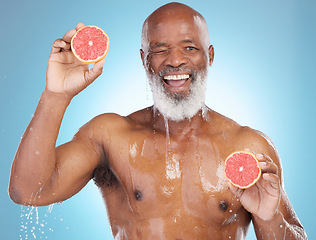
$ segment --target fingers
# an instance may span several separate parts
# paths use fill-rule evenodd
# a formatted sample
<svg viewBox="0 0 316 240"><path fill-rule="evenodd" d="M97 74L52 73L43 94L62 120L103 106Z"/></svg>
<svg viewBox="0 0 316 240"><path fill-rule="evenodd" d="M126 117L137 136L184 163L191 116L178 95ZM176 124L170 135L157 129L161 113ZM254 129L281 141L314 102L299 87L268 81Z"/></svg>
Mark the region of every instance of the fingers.
<svg viewBox="0 0 316 240"><path fill-rule="evenodd" d="M278 174L278 168L276 164L274 164L272 160L268 155L259 153L260 154L256 154L254 152L247 148L245 148L244 151L249 152L254 154L259 162L259 166L264 174L266 172L277 174Z"/></svg>
<svg viewBox="0 0 316 240"><path fill-rule="evenodd" d="M70 42L72 38L76 32L77 31L82 27L85 25L82 23L78 23L75 29L73 29L69 31L64 35L62 39L66 42L70 43Z"/></svg>
<svg viewBox="0 0 316 240"><path fill-rule="evenodd" d="M69 31L63 36L63 38L62 39L66 42L70 43L72 38L76 32L76 31L77 30L73 29Z"/></svg>
<svg viewBox="0 0 316 240"><path fill-rule="evenodd" d="M94 81L97 77L101 75L105 61L103 58L102 60L99 60L101 61L95 63L93 67L94 68L92 68L88 71L85 73L85 79L88 84L89 84Z"/></svg>
<svg viewBox="0 0 316 240"><path fill-rule="evenodd" d="M61 39L58 39L53 43L51 52L54 53L59 52L63 50L69 50L70 48L70 43L68 43Z"/></svg>
<svg viewBox="0 0 316 240"><path fill-rule="evenodd" d="M70 50L70 43L72 38L78 29L84 26L84 24L82 23L78 23L75 29L73 29L69 31L64 35L62 39L58 39L53 43L52 48L52 53L61 52L59 51L66 50Z"/></svg>
<svg viewBox="0 0 316 240"><path fill-rule="evenodd" d="M92 69L94 69L94 71L102 73L103 66L105 62L105 59L103 59L95 63Z"/></svg>
<svg viewBox="0 0 316 240"><path fill-rule="evenodd" d="M256 154L256 158L258 159L259 163L259 167L261 168L262 172L262 176L263 180L267 181L266 183L262 182L263 185L266 185L267 188L268 184L274 191L278 191L278 190L280 186L280 181L278 175L278 169L277 165L273 163L272 159L267 155L263 154Z"/></svg>
<svg viewBox="0 0 316 240"><path fill-rule="evenodd" d="M273 163L272 159L267 155L263 154L256 154L256 158L257 158L259 162L259 166L261 169L263 173L269 173L278 174L278 169L277 165Z"/></svg>
<svg viewBox="0 0 316 240"><path fill-rule="evenodd" d="M277 175L268 173L264 173L262 176L262 178L270 183L271 187L275 189L279 189L279 183L280 185L279 178L278 179Z"/></svg>
<svg viewBox="0 0 316 240"><path fill-rule="evenodd" d="M76 27L76 31L77 31L85 25L82 23L78 23Z"/></svg>

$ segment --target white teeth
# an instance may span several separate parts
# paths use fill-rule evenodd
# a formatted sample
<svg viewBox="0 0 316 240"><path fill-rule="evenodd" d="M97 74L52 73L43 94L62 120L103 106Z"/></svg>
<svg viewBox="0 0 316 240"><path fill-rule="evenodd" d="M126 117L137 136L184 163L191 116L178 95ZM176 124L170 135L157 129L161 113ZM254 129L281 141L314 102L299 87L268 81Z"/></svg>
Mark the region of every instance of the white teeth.
<svg viewBox="0 0 316 240"><path fill-rule="evenodd" d="M189 78L189 75L187 74L183 74L181 75L170 75L164 76L164 79L167 80L181 80Z"/></svg>

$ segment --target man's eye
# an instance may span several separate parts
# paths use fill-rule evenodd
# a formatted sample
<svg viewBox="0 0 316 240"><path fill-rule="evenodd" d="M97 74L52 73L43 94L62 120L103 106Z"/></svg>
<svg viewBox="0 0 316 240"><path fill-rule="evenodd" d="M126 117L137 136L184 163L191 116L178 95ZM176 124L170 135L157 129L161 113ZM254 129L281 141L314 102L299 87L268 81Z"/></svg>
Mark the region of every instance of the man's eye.
<svg viewBox="0 0 316 240"><path fill-rule="evenodd" d="M166 52L168 50L157 50L159 51L155 51L152 53L157 54L162 54Z"/></svg>
<svg viewBox="0 0 316 240"><path fill-rule="evenodd" d="M192 46L187 46L185 49L189 51L197 50L198 49Z"/></svg>

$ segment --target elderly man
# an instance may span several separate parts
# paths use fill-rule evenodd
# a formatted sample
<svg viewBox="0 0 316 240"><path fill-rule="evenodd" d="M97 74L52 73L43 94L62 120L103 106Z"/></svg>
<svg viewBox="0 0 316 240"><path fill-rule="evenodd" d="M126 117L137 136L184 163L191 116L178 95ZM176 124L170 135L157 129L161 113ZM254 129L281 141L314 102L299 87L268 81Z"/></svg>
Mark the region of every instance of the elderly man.
<svg viewBox="0 0 316 240"><path fill-rule="evenodd" d="M93 178L100 188L107 206L110 222L115 239L244 239L252 220L258 239L307 239L304 230L295 214L283 188L280 160L275 148L269 139L261 133L248 127L244 127L212 110L205 105L204 100L207 72L214 59L214 48L210 44L206 22L200 14L188 6L177 3L170 3L159 8L148 17L143 26L141 56L153 94L154 105L125 117L114 114L104 114L96 117L82 127L71 141L56 148L55 145L63 115L72 98L90 84L101 74L104 61L97 62L90 71L87 65L79 62L70 51L70 41L76 30L69 31L64 37L54 42L48 64L47 73L47 83L33 118L25 132L13 163L9 191L13 201L20 204L40 206L66 200L78 192ZM263 173L258 182L250 188L243 190L233 186L226 181L223 172L224 159L232 152L245 149L254 152L260 161L259 165ZM78 24L76 29L80 28L83 24Z"/></svg>

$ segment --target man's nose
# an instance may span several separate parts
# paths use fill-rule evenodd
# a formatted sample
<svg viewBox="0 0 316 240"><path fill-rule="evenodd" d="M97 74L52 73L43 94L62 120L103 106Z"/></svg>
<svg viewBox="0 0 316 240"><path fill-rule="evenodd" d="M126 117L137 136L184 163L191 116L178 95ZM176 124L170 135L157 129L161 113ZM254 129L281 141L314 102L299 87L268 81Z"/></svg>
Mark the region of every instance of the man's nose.
<svg viewBox="0 0 316 240"><path fill-rule="evenodd" d="M164 62L165 66L178 67L180 67L188 63L188 59L187 56L183 55L185 54L180 51L182 50L176 49L172 50L170 50Z"/></svg>

